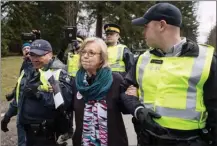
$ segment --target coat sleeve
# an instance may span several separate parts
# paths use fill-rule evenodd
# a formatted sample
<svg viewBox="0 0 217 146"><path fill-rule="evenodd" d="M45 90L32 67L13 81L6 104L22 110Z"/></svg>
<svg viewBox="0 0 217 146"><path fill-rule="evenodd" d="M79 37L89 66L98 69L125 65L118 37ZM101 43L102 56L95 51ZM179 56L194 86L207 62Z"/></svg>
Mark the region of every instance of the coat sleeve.
<svg viewBox="0 0 217 146"><path fill-rule="evenodd" d="M119 95L118 104L119 110L124 114L130 114L134 115L134 113L135 109L139 106L143 106L142 105L138 99L137 97L133 96L126 95L124 92L126 91L124 90L123 90L120 83L123 82L124 79L120 74L116 73L112 73L115 74L114 80L115 82L115 84L120 85L120 90L118 91L120 91Z"/></svg>
<svg viewBox="0 0 217 146"><path fill-rule="evenodd" d="M74 95L73 91L74 81L73 83L73 78L70 76L68 74L65 70L62 70L60 76L59 81L62 97L63 95L65 106L65 108L72 108L73 102L72 104L73 100L73 95Z"/></svg>
<svg viewBox="0 0 217 146"><path fill-rule="evenodd" d="M122 104L122 105L125 109L126 112L127 110L127 114L131 114L131 115L135 116L135 113L137 109L141 107L142 108L144 107L142 103L139 101L138 97L128 95L123 92L124 93L121 93L120 97L120 101Z"/></svg>
<svg viewBox="0 0 217 146"><path fill-rule="evenodd" d="M113 90L115 90L112 92L116 92L119 91L119 97L117 101L117 104L120 112L122 112L124 114L130 114L130 113L126 107L125 106L121 99L121 95L123 91L121 88L120 84L123 80L124 79L120 74L113 72L113 80L114 84L119 86L119 90L118 91L115 87Z"/></svg>
<svg viewBox="0 0 217 146"><path fill-rule="evenodd" d="M132 52L129 52L131 51L127 48L124 48L123 59L123 60L125 64L125 69L127 73L129 70L130 70L134 63L134 57Z"/></svg>
<svg viewBox="0 0 217 146"><path fill-rule="evenodd" d="M128 72L127 71L126 77L125 75L123 82L122 80L121 87L123 91L124 89L124 93L125 92L127 88L131 85L133 85L138 88L138 84L136 80L136 65L138 58L135 58L134 62L132 66Z"/></svg>
<svg viewBox="0 0 217 146"><path fill-rule="evenodd" d="M211 66L210 74L208 78L208 79L204 85L204 103L206 107L208 114L208 116L206 124L206 128L210 130L211 137L213 138L215 145L216 146L217 144L217 92L217 58L216 53L213 57L212 63Z"/></svg>
<svg viewBox="0 0 217 146"><path fill-rule="evenodd" d="M10 118L16 115L17 115L18 108L17 103L15 98L14 97L13 101L10 102L8 111L5 113L6 116Z"/></svg>
<svg viewBox="0 0 217 146"><path fill-rule="evenodd" d="M138 58L135 58L134 63L130 70L129 71L126 75L124 79L121 84L121 97L120 95L121 101L125 107L126 107L128 112L134 116L136 109L141 106L142 107L144 107L142 103L140 102L138 97L126 95L125 92L130 85L133 85L138 88L138 84L136 80L136 66Z"/></svg>

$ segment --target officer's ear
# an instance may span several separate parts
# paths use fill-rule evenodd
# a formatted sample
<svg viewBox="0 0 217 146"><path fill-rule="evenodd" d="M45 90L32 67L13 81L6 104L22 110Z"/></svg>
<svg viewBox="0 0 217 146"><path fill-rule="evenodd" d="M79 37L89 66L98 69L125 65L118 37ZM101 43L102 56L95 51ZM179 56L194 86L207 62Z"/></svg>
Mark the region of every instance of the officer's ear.
<svg viewBox="0 0 217 146"><path fill-rule="evenodd" d="M168 24L167 23L165 20L161 20L160 23L160 31L164 31L166 28Z"/></svg>
<svg viewBox="0 0 217 146"><path fill-rule="evenodd" d="M120 34L118 33L116 33L116 34L119 40L120 37Z"/></svg>

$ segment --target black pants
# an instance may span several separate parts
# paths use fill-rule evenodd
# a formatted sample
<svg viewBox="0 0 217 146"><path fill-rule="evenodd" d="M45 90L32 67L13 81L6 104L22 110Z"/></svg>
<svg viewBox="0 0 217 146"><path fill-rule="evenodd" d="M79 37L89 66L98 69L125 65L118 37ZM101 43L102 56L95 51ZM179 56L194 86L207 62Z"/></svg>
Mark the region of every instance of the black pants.
<svg viewBox="0 0 217 146"><path fill-rule="evenodd" d="M69 115L69 126L68 133L71 135L73 135L74 130L73 127L73 113L72 113L70 114Z"/></svg>
<svg viewBox="0 0 217 146"><path fill-rule="evenodd" d="M162 139L154 136L152 135L148 132L144 130L143 130L141 134L141 126L140 122L133 117L132 120L134 127L135 131L137 134L137 136L138 146L212 146L210 145L209 145L200 138L192 139L194 140L185 141L169 140Z"/></svg>
<svg viewBox="0 0 217 146"><path fill-rule="evenodd" d="M34 125L36 126L29 125L25 125L25 128L24 126L26 133L26 146L60 146L60 145L56 143L58 137L57 136L55 132L52 132L45 128L40 126Z"/></svg>
<svg viewBox="0 0 217 146"><path fill-rule="evenodd" d="M202 140L201 138L198 138L191 140L186 141L182 140L184 141L178 140L180 141L176 140L169 140L161 139L152 135L146 131L141 133L144 133L139 137L140 139L138 141L138 146L211 146L209 145Z"/></svg>

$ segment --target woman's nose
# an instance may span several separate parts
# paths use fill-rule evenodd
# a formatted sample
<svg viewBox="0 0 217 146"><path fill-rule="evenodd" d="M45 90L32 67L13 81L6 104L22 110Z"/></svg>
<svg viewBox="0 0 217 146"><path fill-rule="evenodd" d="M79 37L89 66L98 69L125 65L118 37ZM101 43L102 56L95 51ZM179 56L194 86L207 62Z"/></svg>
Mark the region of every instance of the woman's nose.
<svg viewBox="0 0 217 146"><path fill-rule="evenodd" d="M83 56L86 58L90 57L89 56L87 51Z"/></svg>

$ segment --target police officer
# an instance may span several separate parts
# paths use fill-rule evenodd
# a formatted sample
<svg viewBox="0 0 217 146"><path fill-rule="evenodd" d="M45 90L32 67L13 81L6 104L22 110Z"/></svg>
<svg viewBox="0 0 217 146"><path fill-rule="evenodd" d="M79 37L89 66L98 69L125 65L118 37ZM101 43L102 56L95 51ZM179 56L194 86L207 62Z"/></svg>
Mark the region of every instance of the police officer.
<svg viewBox="0 0 217 146"><path fill-rule="evenodd" d="M23 58L23 62L20 69L20 74L22 70L25 69L30 69L31 71L32 67L32 64L29 58L30 45L32 44L29 43L24 43L22 47Z"/></svg>
<svg viewBox="0 0 217 146"><path fill-rule="evenodd" d="M16 87L15 87L11 94L6 95L7 101L14 100L10 103L9 108L1 122L1 127L2 131L6 132L10 130L7 127L8 123L9 123L11 118L16 115L19 111L19 107L17 105L19 97L18 96L16 93ZM20 74L23 69L26 73L29 72L33 71L33 67L29 58L30 44L28 43L24 43L22 47L23 57L23 62L20 70ZM24 129L20 123L19 125L19 121L17 117L17 125L16 123L17 128L18 142L18 146L25 146L25 133Z"/></svg>
<svg viewBox="0 0 217 146"><path fill-rule="evenodd" d="M79 68L79 55L78 50L79 52L80 47L84 40L84 36L83 36L78 33L76 37L76 41L72 43L73 45L71 49L65 49L68 47L64 45L66 44L65 42L60 52L58 53L57 58L61 60L63 63L67 65L67 71L69 75L73 78L75 77L77 72ZM65 141L70 138L72 138L73 132L73 113L70 113L73 111L69 111L70 114L69 115L71 119L71 122L69 126L69 130L68 133L64 134L61 138L59 142L61 143Z"/></svg>
<svg viewBox="0 0 217 146"><path fill-rule="evenodd" d="M22 46L23 61L23 62L20 69L20 74L21 72L21 71L25 69L27 71L31 71L33 68L31 62L29 58L30 44L31 43L24 43ZM9 101L13 99L15 95L15 88L11 93L6 95L6 99Z"/></svg>
<svg viewBox="0 0 217 146"><path fill-rule="evenodd" d="M61 48L58 54L57 53L57 58L65 64L67 65L70 59L70 58L74 58L71 56L79 53L78 52L78 51L80 47L83 42L85 37L79 34L77 34L76 39L76 41L74 41L69 45L66 39L63 40L61 45ZM71 73L70 72L71 76L75 77L74 72L73 74ZM70 66L66 67L69 68L69 67ZM72 55L68 55L71 54L72 54ZM71 46L72 44L72 48ZM69 47L70 45L70 49Z"/></svg>
<svg viewBox="0 0 217 146"><path fill-rule="evenodd" d="M64 112L70 108L71 108L72 96L71 89L72 81L71 77L67 74L65 65L60 61L53 56L51 44L45 40L40 39L32 42L30 50L30 58L34 68L37 70L30 74L21 73L21 76L19 77L17 86L19 90L17 90L19 95L21 96L19 101L20 107L19 121L24 127L26 134L26 146L39 146L58 145L56 141L59 135L67 132L68 128L67 126L69 121L66 113Z"/></svg>
<svg viewBox="0 0 217 146"><path fill-rule="evenodd" d="M32 69L32 65L30 60L29 57L30 46L32 41L33 41L35 40L30 40L30 44L29 42L24 43L22 47L23 58L23 62L20 69L20 74L22 70L25 69L30 69L30 70ZM35 29L30 32L35 35L35 39L40 39L41 37L41 32L42 31L38 30Z"/></svg>
<svg viewBox="0 0 217 146"><path fill-rule="evenodd" d="M126 75L126 79L123 86L127 87L131 85L125 93L132 96L132 98L124 98L125 104L134 116L135 116L134 123L142 123L141 125L137 124L137 134L140 136L138 140L141 146L149 145L154 146L170 145L173 146L204 146L211 145L216 146L217 134L217 96L216 92L217 88L217 60L213 47L206 45L198 44L195 42L184 37L180 37L180 28L182 21L182 16L180 10L174 5L167 3L158 3L150 8L141 18L135 19L131 22L135 25L139 25L144 27L144 35L147 45L153 49L149 50L138 57L134 66L130 72ZM135 96L138 96L144 105L140 104ZM138 89L138 95L135 89L136 86Z"/></svg>
<svg viewBox="0 0 217 146"><path fill-rule="evenodd" d="M134 60L133 55L127 47L126 45L120 44L118 40L119 40L121 31L120 26L119 26L116 24L106 24L104 25L104 29L106 36L106 40L105 40L108 47L108 58L110 66L113 72L118 72L123 76L125 76L126 72L128 72L133 64Z"/></svg>
<svg viewBox="0 0 217 146"><path fill-rule="evenodd" d="M77 36L76 39L77 40L74 45L74 47L75 49L69 52L68 51L67 64L67 70L70 76L74 77L73 78L75 77L77 72L79 68L78 66L79 62L79 56L78 52L82 43L83 43L83 37L81 36Z"/></svg>

